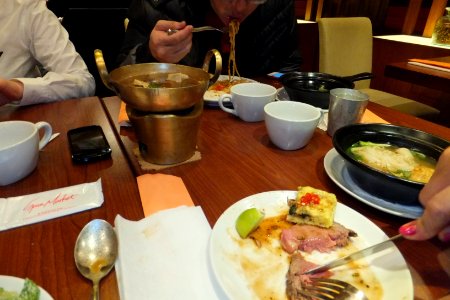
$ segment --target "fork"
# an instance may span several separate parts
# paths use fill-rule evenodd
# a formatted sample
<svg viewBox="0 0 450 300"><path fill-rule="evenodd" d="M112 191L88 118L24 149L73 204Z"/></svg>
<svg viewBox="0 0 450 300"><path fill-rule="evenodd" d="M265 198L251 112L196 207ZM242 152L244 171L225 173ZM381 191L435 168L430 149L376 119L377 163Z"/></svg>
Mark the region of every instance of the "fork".
<svg viewBox="0 0 450 300"><path fill-rule="evenodd" d="M193 32L210 31L218 31L222 33L227 31L225 28L221 29L215 27L209 26L203 26L199 27L194 27L192 31ZM168 35L174 34L175 33L179 31L176 29L169 29L166 31Z"/></svg>
<svg viewBox="0 0 450 300"><path fill-rule="evenodd" d="M303 296L308 297L313 299L328 300L368 300L368 299L363 292L352 285L346 282L339 280L334 279L318 278L309 278L313 281L312 285L303 285L304 290L299 291Z"/></svg>

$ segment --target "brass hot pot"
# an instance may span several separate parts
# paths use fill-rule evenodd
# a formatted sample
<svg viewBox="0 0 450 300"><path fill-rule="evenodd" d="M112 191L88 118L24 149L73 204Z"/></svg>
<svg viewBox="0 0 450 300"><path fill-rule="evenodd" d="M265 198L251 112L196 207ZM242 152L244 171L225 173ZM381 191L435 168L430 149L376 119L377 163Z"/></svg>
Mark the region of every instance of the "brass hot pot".
<svg viewBox="0 0 450 300"><path fill-rule="evenodd" d="M213 49L208 52L204 60L203 68L196 68L182 65L165 63L148 63L129 65L120 67L108 73L103 57L102 51L98 49L94 51L97 67L102 80L106 87L113 91L129 106L143 112L167 112L185 109L193 106L197 103L203 100L203 96L208 87L214 83L220 75L222 68L222 59L218 50ZM139 87L134 85L134 79L147 80L151 78L163 78L170 74L176 74L178 73L187 75L194 83L187 86L177 87ZM215 70L213 75L208 73L210 61L215 58Z"/></svg>
<svg viewBox="0 0 450 300"><path fill-rule="evenodd" d="M197 147L197 140L203 108L203 102L201 101L191 108L179 111L168 113L143 113L135 110L127 106L126 110L130 120L134 128L139 141L139 150L142 157L145 161L155 164L162 165L167 165L179 163L189 159L194 155Z"/></svg>

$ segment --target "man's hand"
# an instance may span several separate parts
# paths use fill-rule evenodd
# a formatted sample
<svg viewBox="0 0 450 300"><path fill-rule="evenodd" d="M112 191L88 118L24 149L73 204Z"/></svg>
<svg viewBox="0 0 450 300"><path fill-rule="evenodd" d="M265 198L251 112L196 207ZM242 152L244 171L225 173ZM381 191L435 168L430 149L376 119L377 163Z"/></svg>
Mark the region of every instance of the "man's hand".
<svg viewBox="0 0 450 300"><path fill-rule="evenodd" d="M188 54L192 46L192 31L193 27L190 25L186 25L185 21L181 22L170 21L164 20L159 20L150 34L149 45L150 52L154 58L160 62L169 63L177 63ZM175 29L179 31L170 35L166 32L170 29Z"/></svg>

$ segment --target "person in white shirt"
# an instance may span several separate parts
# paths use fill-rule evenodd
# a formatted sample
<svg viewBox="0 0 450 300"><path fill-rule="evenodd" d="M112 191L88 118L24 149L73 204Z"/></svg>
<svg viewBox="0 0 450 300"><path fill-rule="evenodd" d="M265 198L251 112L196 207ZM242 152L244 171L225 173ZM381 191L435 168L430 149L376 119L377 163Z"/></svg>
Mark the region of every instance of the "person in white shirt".
<svg viewBox="0 0 450 300"><path fill-rule="evenodd" d="M47 8L45 0L0 0L0 106L9 103L16 103L20 106L67 99L91 96L95 93L95 80L89 72L85 63L70 40L68 34L56 16Z"/></svg>

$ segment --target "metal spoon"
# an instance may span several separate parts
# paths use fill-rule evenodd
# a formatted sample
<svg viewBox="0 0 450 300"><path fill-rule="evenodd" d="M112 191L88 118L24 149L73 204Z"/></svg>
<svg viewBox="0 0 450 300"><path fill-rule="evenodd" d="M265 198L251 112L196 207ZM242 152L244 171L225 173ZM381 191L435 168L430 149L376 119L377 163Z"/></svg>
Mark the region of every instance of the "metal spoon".
<svg viewBox="0 0 450 300"><path fill-rule="evenodd" d="M193 28L192 32L210 31L217 31L222 32L222 33L227 31L227 29L221 29L210 26L204 26L200 27L197 27ZM166 31L168 35L171 35L177 32L179 30L175 29L169 29Z"/></svg>
<svg viewBox="0 0 450 300"><path fill-rule="evenodd" d="M118 253L118 244L117 237L113 228L107 221L96 219L88 223L81 231L76 242L74 252L74 257L76 265L81 274L93 282L93 300L99 300L99 283L102 278L109 273L115 263Z"/></svg>

